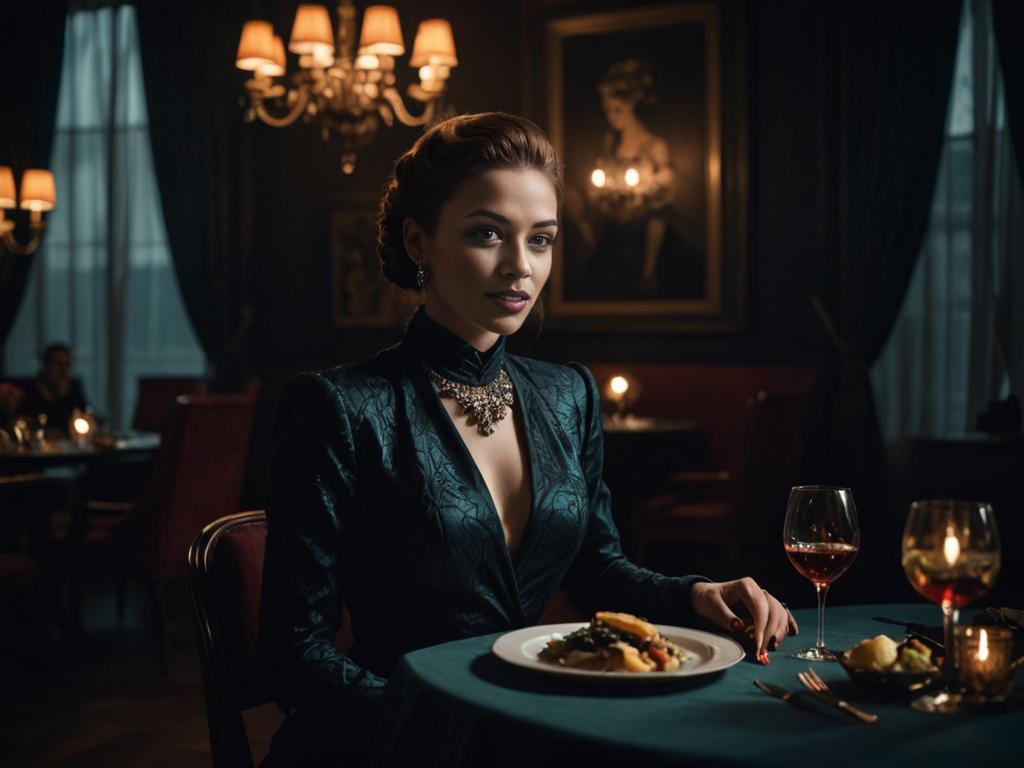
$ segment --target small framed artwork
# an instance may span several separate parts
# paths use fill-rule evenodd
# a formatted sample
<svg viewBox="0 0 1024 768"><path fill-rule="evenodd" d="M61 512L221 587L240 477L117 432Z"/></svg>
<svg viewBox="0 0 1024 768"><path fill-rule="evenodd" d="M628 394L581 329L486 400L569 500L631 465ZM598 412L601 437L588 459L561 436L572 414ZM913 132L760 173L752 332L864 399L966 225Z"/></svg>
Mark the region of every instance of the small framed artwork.
<svg viewBox="0 0 1024 768"><path fill-rule="evenodd" d="M746 295L746 234L747 176L743 61L738 3L721 0L555 15L543 17L543 46L529 80L532 111L540 116L565 166L566 181L562 219L548 295L549 321L558 326L646 330L737 331L744 327Z"/></svg>
<svg viewBox="0 0 1024 768"><path fill-rule="evenodd" d="M355 327L381 327L400 326L409 312L399 300L393 287L381 274L376 249L376 231L377 200L370 197L338 199L330 213L330 240L333 325L338 328Z"/></svg>

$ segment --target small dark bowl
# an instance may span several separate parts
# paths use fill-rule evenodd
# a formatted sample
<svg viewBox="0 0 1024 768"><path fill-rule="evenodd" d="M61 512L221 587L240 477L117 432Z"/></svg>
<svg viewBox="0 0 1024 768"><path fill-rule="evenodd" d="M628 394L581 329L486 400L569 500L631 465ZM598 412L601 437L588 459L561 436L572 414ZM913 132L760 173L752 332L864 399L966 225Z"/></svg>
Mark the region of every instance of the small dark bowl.
<svg viewBox="0 0 1024 768"><path fill-rule="evenodd" d="M920 671L879 671L851 666L849 662L849 650L843 652L839 659L840 664L854 682L888 695L903 695L922 690L938 680L941 675L941 670L937 668Z"/></svg>

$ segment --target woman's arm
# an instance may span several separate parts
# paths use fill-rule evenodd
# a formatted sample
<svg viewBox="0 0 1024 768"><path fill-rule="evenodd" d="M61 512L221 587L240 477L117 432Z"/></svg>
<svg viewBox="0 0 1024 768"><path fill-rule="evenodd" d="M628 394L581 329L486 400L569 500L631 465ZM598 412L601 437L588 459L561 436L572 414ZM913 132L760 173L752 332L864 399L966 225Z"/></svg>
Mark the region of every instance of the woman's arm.
<svg viewBox="0 0 1024 768"><path fill-rule="evenodd" d="M352 661L334 644L342 619L342 595L339 580L348 519L355 496L355 454L351 430L341 394L336 386L318 374L305 374L291 383L285 393L275 430L276 439L270 466L267 545L263 577L260 643L275 697L285 711L316 706L339 706L377 694L387 681Z"/></svg>

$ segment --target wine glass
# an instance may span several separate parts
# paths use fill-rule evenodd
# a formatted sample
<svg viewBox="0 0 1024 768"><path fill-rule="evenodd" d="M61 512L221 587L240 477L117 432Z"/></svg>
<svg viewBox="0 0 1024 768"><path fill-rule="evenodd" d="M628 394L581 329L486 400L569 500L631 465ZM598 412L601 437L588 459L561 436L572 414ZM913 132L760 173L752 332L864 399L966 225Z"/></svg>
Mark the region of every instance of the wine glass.
<svg viewBox="0 0 1024 768"><path fill-rule="evenodd" d="M859 552L860 532L852 492L848 489L829 486L810 485L792 487L788 503L783 534L785 550L790 561L799 573L810 580L816 588L818 601L818 629L816 646L793 653L796 658L815 661L836 661L838 654L826 648L824 642L824 605L829 586L852 565Z"/></svg>
<svg viewBox="0 0 1024 768"><path fill-rule="evenodd" d="M998 531L991 506L984 502L949 500L928 500L912 502L904 531L902 546L902 562L904 571L912 586L923 596L941 606L943 615L944 639L944 655L943 670L946 683L945 690L918 698L911 704L915 709L928 712L951 713L961 712L968 708L968 703L955 689L954 627L959 609L987 592L995 580L1001 561Z"/></svg>

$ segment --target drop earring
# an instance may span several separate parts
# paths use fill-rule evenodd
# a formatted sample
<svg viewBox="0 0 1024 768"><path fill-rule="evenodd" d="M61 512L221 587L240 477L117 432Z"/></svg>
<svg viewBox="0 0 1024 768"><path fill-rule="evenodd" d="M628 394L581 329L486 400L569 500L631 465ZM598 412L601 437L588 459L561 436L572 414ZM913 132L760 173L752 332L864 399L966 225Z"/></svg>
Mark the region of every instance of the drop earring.
<svg viewBox="0 0 1024 768"><path fill-rule="evenodd" d="M416 280L419 290L424 291L427 280L427 274L422 262L417 263Z"/></svg>

